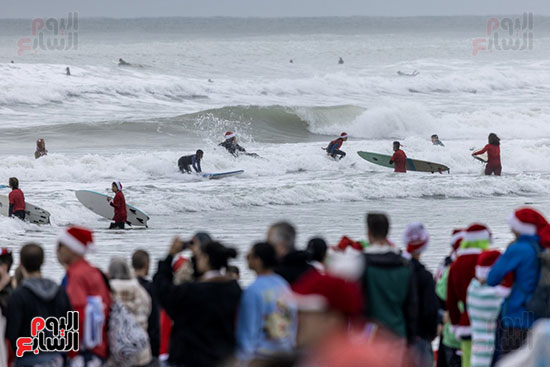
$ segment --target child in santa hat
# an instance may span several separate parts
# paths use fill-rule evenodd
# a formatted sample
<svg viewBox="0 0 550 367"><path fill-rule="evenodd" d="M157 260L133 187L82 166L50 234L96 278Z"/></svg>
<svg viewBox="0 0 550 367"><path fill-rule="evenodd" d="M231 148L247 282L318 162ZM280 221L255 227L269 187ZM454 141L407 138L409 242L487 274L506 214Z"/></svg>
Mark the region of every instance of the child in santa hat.
<svg viewBox="0 0 550 367"><path fill-rule="evenodd" d="M429 242L429 234L423 224L419 223L412 223L407 226L403 236L406 247L405 257L410 257L411 264L414 272L417 283L417 292L419 305L418 309L417 328L417 335L413 346L415 353L416 365L423 366L432 366L434 357L431 343L437 335L438 307L438 303L433 276L420 261L421 254L428 248Z"/></svg>
<svg viewBox="0 0 550 367"><path fill-rule="evenodd" d="M472 350L471 363L472 367L490 367L495 349L495 337L497 325L497 320L503 300L508 296L511 290L510 286L512 282L507 278L505 284L492 287L486 284L487 275L501 254L498 250L489 250L481 253L478 258L475 270L475 277L471 282L468 288L467 295L467 307L472 327Z"/></svg>
<svg viewBox="0 0 550 367"><path fill-rule="evenodd" d="M457 253L457 258L450 268L448 278L447 298L446 302L452 327L456 336L461 340L462 364L463 367L470 367L471 345L471 328L470 319L467 312L466 300L468 287L475 274L475 270L478 258L482 251L488 249L491 243L491 234L487 227L481 224L474 224L466 229L463 240Z"/></svg>
<svg viewBox="0 0 550 367"><path fill-rule="evenodd" d="M506 275L511 272L515 275L514 284L510 294L504 302L500 321L502 326L498 342L500 346L500 357L519 348L525 341L528 331L532 327L534 320L533 314L526 309L526 304L536 288L540 275L540 266L538 258L538 253L541 249L550 247L550 225L539 212L531 208L522 208L515 211L509 219L509 225L516 238L507 248L505 252L497 261L489 273L487 279L487 285L494 286L499 285Z"/></svg>
<svg viewBox="0 0 550 367"><path fill-rule="evenodd" d="M451 248L451 253L445 258L436 275L436 291L439 301L441 319L440 321L443 326L438 352L438 358L437 365L447 367L461 367L460 342L452 332L446 305L448 282L448 276L450 267L456 258L456 254L464 238L465 229L455 229L452 234L450 242Z"/></svg>

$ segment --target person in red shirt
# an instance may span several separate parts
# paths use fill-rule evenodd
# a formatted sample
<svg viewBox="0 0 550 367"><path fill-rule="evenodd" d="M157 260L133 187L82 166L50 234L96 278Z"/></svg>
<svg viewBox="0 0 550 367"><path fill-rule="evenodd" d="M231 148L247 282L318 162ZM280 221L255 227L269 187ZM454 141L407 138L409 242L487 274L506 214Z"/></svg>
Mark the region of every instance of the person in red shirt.
<svg viewBox="0 0 550 367"><path fill-rule="evenodd" d="M82 227L71 226L60 234L57 240L57 257L59 262L66 270L66 292L74 311L79 312L79 352L70 352L69 357L73 359L73 365L82 366L100 366L108 358L108 339L107 330L109 313L112 302L111 296L106 279L99 269L89 264L85 258L85 254L94 248L93 233L89 230Z"/></svg>
<svg viewBox="0 0 550 367"><path fill-rule="evenodd" d="M112 199L107 197L107 200L114 209L113 223L111 223L109 229L124 229L127 218L127 214L125 198L122 192L122 184L118 181L112 182L112 190L115 194L115 197Z"/></svg>
<svg viewBox="0 0 550 367"><path fill-rule="evenodd" d="M406 173L406 160L407 158L405 153L400 148L400 144L397 140L393 144L393 149L394 153L391 158L389 163L391 164L395 164L395 168L393 172Z"/></svg>
<svg viewBox="0 0 550 367"><path fill-rule="evenodd" d="M9 217L14 216L22 220L26 219L25 218L25 198L23 192L19 188L19 180L15 177L11 177L9 180L9 186L12 190L9 195Z"/></svg>
<svg viewBox="0 0 550 367"><path fill-rule="evenodd" d="M328 155L332 157L335 160L337 155L339 160L340 160L346 156L346 153L340 150L341 146L342 146L343 142L347 141L348 137L349 137L347 133L346 132L342 132L338 138L330 142L328 146L325 149Z"/></svg>
<svg viewBox="0 0 550 367"><path fill-rule="evenodd" d="M502 169L500 157L500 141L499 137L495 134L491 133L488 138L488 143L483 149L473 153L472 156L480 155L487 152L488 156L487 164L485 170L485 175L493 175L500 176Z"/></svg>

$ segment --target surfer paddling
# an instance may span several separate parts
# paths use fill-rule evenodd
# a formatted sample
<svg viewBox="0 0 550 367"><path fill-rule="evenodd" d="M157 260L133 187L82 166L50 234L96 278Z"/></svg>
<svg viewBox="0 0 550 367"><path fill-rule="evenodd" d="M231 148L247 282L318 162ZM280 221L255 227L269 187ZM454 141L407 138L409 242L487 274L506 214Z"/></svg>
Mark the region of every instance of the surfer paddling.
<svg viewBox="0 0 550 367"><path fill-rule="evenodd" d="M113 221L108 229L124 229L127 221L127 217L126 204L124 195L122 191L122 184L118 181L112 182L112 190L115 194L114 198L107 197L107 200L114 209L114 215L112 219Z"/></svg>
<svg viewBox="0 0 550 367"><path fill-rule="evenodd" d="M396 141L394 141L393 145L393 149L394 153L391 158L389 163L391 164L395 164L395 168L393 172L406 173L406 160L407 158L405 152L399 148L401 147L400 142Z"/></svg>
<svg viewBox="0 0 550 367"><path fill-rule="evenodd" d="M35 159L37 159L48 154L48 152L45 146L45 140L42 138L41 138L37 140L36 145L36 150L34 154L35 155Z"/></svg>
<svg viewBox="0 0 550 367"><path fill-rule="evenodd" d="M415 70L411 73L406 73L401 71L397 71L397 74L400 76L414 77L420 74L419 73L419 72Z"/></svg>
<svg viewBox="0 0 550 367"><path fill-rule="evenodd" d="M502 169L500 157L500 139L495 133L491 133L488 137L488 144L482 149L471 154L475 157L482 154L487 153L488 158L485 170L485 175L493 175L500 176Z"/></svg>
<svg viewBox="0 0 550 367"><path fill-rule="evenodd" d="M204 155L203 151L199 149L195 154L186 156L182 156L178 161L178 166L181 173L188 173L188 174L192 173L191 166L195 171L197 173L201 173L202 171L200 163Z"/></svg>
<svg viewBox="0 0 550 367"><path fill-rule="evenodd" d="M437 134L433 134L431 137L432 144L438 146L442 146L442 147L446 146L442 143Z"/></svg>
<svg viewBox="0 0 550 367"><path fill-rule="evenodd" d="M26 207L24 194L19 188L19 180L15 177L11 177L9 180L9 186L12 190L9 195L9 204L8 217L16 217L24 221L26 215L25 208Z"/></svg>
<svg viewBox="0 0 550 367"><path fill-rule="evenodd" d="M340 160L346 156L346 153L340 150L341 146L342 146L343 142L347 141L348 137L349 137L347 133L346 132L342 132L338 138L330 142L326 148L325 149L328 155L332 157L335 160L337 155L339 160Z"/></svg>
<svg viewBox="0 0 550 367"><path fill-rule="evenodd" d="M231 154L235 157L237 157L242 154L254 157L260 157L255 153L247 153L245 148L244 148L237 143L237 137L235 133L231 131L227 131L224 136L226 140L218 145L223 147Z"/></svg>

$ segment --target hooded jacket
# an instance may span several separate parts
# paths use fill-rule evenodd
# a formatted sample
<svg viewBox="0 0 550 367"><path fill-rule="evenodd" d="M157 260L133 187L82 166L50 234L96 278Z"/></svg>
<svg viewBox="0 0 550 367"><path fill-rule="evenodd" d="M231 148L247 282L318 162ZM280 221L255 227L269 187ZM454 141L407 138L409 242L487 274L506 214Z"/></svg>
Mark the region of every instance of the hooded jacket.
<svg viewBox="0 0 550 367"><path fill-rule="evenodd" d="M21 337L30 337L31 333L31 322L34 317L66 317L68 312L72 310L68 297L64 289L51 280L43 278L31 278L23 281L22 285L15 289L8 302L6 334L6 338L10 341L11 346L15 351L17 339ZM27 353L22 357L26 359L31 358L37 362L43 361L53 354L58 353L41 353L37 355Z"/></svg>
<svg viewBox="0 0 550 367"><path fill-rule="evenodd" d="M411 344L417 335L418 301L417 283L413 266L409 261L405 259L393 248L388 245L372 245L366 249L365 260L366 266L362 279L363 291L365 299L365 316L370 319L381 324L399 336L407 339Z"/></svg>

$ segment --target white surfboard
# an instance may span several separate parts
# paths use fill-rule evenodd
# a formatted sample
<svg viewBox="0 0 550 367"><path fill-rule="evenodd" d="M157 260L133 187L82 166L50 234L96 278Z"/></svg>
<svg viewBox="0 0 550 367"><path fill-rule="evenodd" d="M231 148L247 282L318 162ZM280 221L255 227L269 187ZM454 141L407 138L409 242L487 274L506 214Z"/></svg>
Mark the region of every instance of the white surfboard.
<svg viewBox="0 0 550 367"><path fill-rule="evenodd" d="M474 156L473 157L473 158L483 163L487 163L488 161L488 153L486 152L480 155ZM475 152L480 150L483 148L478 149L476 148L472 148L471 151Z"/></svg>
<svg viewBox="0 0 550 367"><path fill-rule="evenodd" d="M244 170L239 170L235 171L217 173L201 173L202 178L213 179L218 179L235 176L244 173Z"/></svg>
<svg viewBox="0 0 550 367"><path fill-rule="evenodd" d="M26 201L25 212L26 212L25 221L35 224L50 224L50 213L45 210L27 202ZM4 195L0 195L0 215L8 216L9 212L9 200L8 196Z"/></svg>
<svg viewBox="0 0 550 367"><path fill-rule="evenodd" d="M98 215L110 220L114 217L114 208L105 200L110 196L89 190L79 190L75 192L75 194L78 200L87 208ZM134 226L143 226L147 227L147 223L150 218L147 214L131 205L127 204L126 206L127 212L127 224Z"/></svg>

